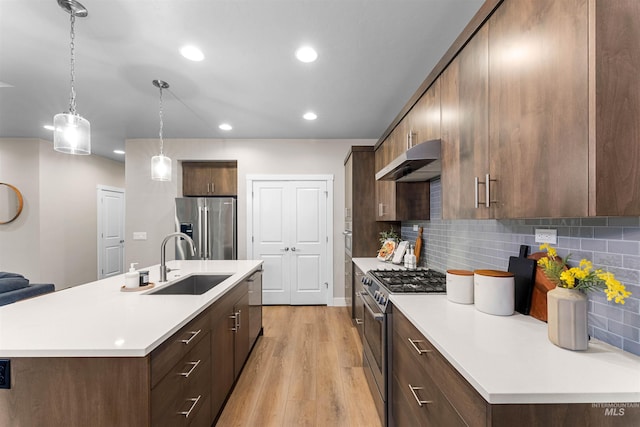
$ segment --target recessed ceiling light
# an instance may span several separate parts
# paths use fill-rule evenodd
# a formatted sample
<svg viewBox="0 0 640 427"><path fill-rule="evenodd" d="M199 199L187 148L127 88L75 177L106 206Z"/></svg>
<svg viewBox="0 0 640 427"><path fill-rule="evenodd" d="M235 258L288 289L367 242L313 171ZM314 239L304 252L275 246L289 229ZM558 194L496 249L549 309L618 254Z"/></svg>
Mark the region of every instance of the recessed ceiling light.
<svg viewBox="0 0 640 427"><path fill-rule="evenodd" d="M308 112L303 115L304 120L305 119L311 121L311 120L315 120L317 119L317 115L315 113L311 112Z"/></svg>
<svg viewBox="0 0 640 427"><path fill-rule="evenodd" d="M295 52L296 58L302 62L308 63L313 62L317 59L318 55L316 51L312 47L308 46L302 46Z"/></svg>
<svg viewBox="0 0 640 427"><path fill-rule="evenodd" d="M220 130L228 131L232 130L232 126L230 124L226 123L223 123L218 126Z"/></svg>
<svg viewBox="0 0 640 427"><path fill-rule="evenodd" d="M51 131L53 131L55 129L54 126L50 125L44 125L44 127L43 125L44 129Z"/></svg>
<svg viewBox="0 0 640 427"><path fill-rule="evenodd" d="M121 150L113 150L114 153L119 154L125 154L125 151Z"/></svg>
<svg viewBox="0 0 640 427"><path fill-rule="evenodd" d="M204 59L204 55L202 51L198 48L192 45L186 45L188 46L184 46L180 49L180 53L186 58L193 61L201 61Z"/></svg>

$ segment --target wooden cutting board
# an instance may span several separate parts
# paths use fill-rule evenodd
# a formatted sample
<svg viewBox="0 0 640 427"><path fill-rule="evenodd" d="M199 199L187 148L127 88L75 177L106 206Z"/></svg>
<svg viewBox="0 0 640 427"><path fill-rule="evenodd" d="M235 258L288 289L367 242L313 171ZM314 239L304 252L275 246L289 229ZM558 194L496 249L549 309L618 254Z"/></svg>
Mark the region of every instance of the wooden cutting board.
<svg viewBox="0 0 640 427"><path fill-rule="evenodd" d="M422 244L422 239L423 227L419 227L414 249L414 253L416 258L416 266L418 266L419 265L419 261Z"/></svg>
<svg viewBox="0 0 640 427"><path fill-rule="evenodd" d="M534 284L531 299L531 305L529 313L532 317L536 318L545 322L547 321L547 292L550 290L555 288L555 284L548 279L540 266L536 266L536 270ZM546 256L546 252L537 252L532 254L527 258L537 260Z"/></svg>

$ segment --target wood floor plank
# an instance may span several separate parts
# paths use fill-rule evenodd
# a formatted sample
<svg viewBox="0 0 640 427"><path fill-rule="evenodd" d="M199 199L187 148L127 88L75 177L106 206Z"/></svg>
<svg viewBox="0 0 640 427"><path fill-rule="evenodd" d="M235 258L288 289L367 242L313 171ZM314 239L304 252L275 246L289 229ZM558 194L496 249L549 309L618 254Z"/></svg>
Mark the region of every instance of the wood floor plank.
<svg viewBox="0 0 640 427"><path fill-rule="evenodd" d="M268 372L271 370L272 356L276 344L277 338L264 337L260 337L245 366L240 377L237 382L233 392L229 398L219 419L216 425L223 426L248 426L257 401L260 399L261 389Z"/></svg>
<svg viewBox="0 0 640 427"><path fill-rule="evenodd" d="M370 393L365 375L362 367L352 367L350 368L342 368L341 372L342 376L342 382L344 390L345 400L349 416L349 424L353 427L359 426L366 427L382 427L373 399ZM364 394L368 394L368 398L363 398Z"/></svg>
<svg viewBox="0 0 640 427"><path fill-rule="evenodd" d="M283 426L310 427L316 427L316 419L317 405L315 400L297 400L295 401L291 400L287 402L285 413Z"/></svg>
<svg viewBox="0 0 640 427"><path fill-rule="evenodd" d="M343 307L305 306L266 306L263 310L263 321L264 335L258 341L217 423L219 427L279 426L352 427L363 426L379 427L380 423L362 368L362 349L356 328L352 326L349 312Z"/></svg>

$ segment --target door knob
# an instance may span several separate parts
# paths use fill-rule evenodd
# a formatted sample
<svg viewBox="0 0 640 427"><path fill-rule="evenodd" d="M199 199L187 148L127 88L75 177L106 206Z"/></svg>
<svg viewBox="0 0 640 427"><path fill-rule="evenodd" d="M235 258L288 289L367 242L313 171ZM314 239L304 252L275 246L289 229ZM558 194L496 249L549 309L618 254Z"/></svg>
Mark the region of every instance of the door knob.
<svg viewBox="0 0 640 427"><path fill-rule="evenodd" d="M126 241L124 240L120 240L119 244L120 243L124 243Z"/></svg>
<svg viewBox="0 0 640 427"><path fill-rule="evenodd" d="M281 249L285 252L289 251L289 247L286 247L283 249Z"/></svg>
<svg viewBox="0 0 640 427"><path fill-rule="evenodd" d="M294 248L293 246L291 249L292 252L295 252L296 250L295 246Z"/></svg>

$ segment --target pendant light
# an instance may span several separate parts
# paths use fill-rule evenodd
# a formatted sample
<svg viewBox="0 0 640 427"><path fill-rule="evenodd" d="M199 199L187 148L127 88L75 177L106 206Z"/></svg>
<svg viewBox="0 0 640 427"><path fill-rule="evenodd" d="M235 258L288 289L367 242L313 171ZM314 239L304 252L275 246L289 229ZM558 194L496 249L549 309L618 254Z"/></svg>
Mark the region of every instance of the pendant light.
<svg viewBox="0 0 640 427"><path fill-rule="evenodd" d="M152 180L161 181L171 181L171 159L163 154L163 100L162 96L163 90L169 88L169 84L167 82L160 80L153 80L152 82L155 87L159 88L160 94L159 108L160 128L159 132L160 142L160 154L151 158L151 176Z"/></svg>
<svg viewBox="0 0 640 427"><path fill-rule="evenodd" d="M58 5L70 15L71 30L70 31L70 48L71 54L70 69L71 87L69 112L56 114L53 121L54 131L54 150L60 152L69 154L86 155L91 154L90 130L90 122L76 113L75 74L75 17L86 17L88 13L87 9L81 4L75 0L58 0Z"/></svg>

